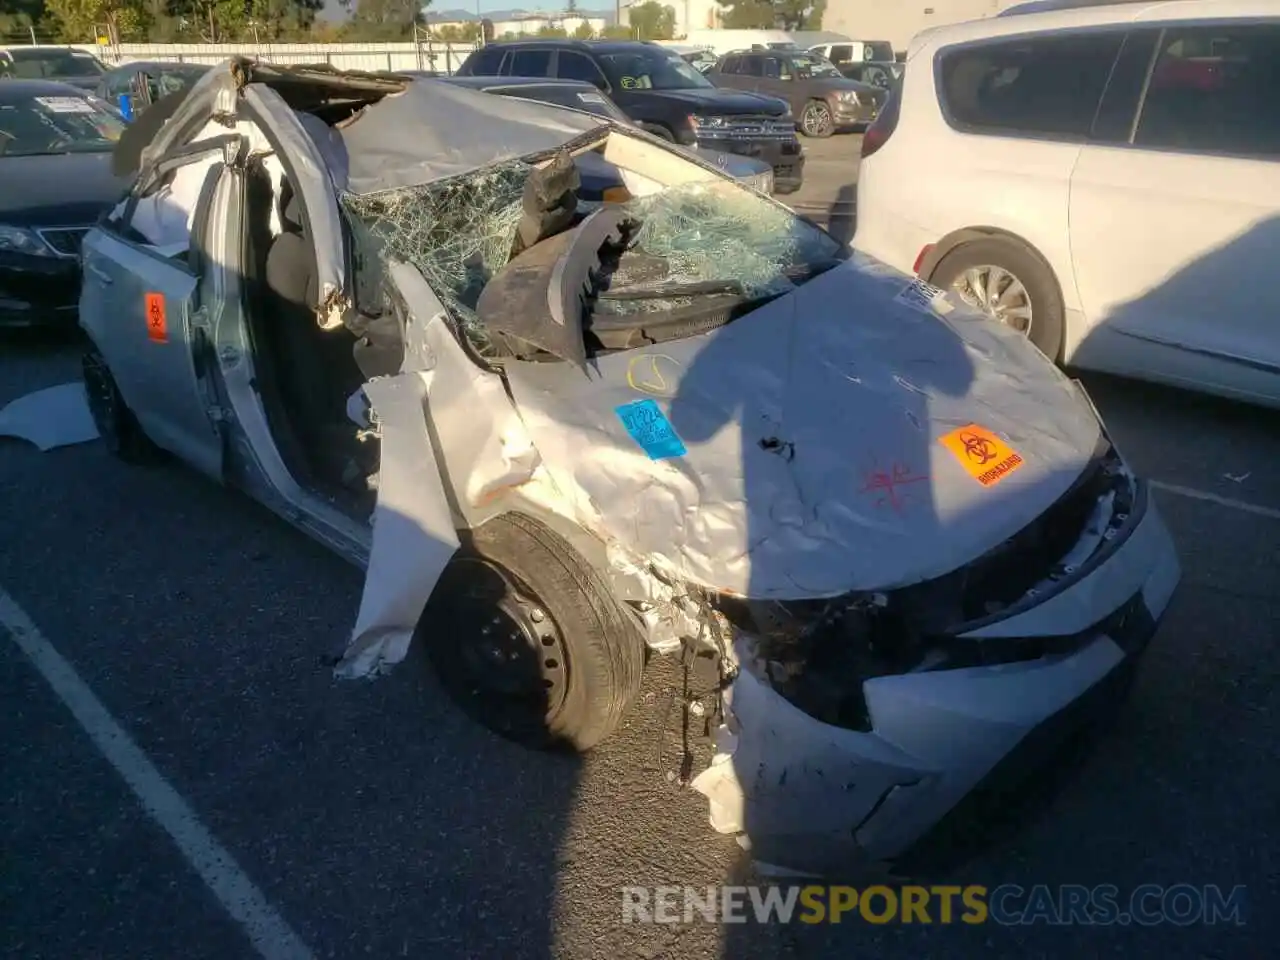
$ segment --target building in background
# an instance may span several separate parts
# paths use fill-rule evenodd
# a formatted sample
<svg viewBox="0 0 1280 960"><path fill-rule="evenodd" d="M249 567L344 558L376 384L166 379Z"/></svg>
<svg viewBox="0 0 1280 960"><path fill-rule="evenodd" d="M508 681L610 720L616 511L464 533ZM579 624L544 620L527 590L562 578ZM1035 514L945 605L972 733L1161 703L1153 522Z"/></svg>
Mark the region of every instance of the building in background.
<svg viewBox="0 0 1280 960"><path fill-rule="evenodd" d="M572 37L584 25L597 35L615 22L612 12L585 9L574 13L550 11L529 12L517 9L486 12L483 18L492 21L494 37L536 35L543 29L562 29ZM424 19L428 27L437 31L449 28L460 29L481 19L475 13L460 9L448 9L441 11L432 11L429 7L425 13Z"/></svg>
<svg viewBox="0 0 1280 960"><path fill-rule="evenodd" d="M674 13L675 21L673 39L683 39L690 30L715 29L723 26L723 15L725 8L718 0L655 0L662 6L670 7ZM647 0L619 0L619 22L626 25L629 21L628 11L631 7L640 5Z"/></svg>
<svg viewBox="0 0 1280 960"><path fill-rule="evenodd" d="M824 30L837 32L857 40L887 40L898 51L905 50L912 36L923 29L992 16L1022 0L827 0L822 26Z"/></svg>

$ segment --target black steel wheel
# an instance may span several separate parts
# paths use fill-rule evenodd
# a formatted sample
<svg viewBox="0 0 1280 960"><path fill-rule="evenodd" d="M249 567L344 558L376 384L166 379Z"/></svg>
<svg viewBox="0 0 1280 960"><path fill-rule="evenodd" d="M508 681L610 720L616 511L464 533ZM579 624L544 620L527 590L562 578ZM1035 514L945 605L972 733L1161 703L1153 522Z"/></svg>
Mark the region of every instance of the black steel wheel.
<svg viewBox="0 0 1280 960"><path fill-rule="evenodd" d="M145 435L133 414L127 407L105 360L97 349L91 345L82 357L82 372L87 403L93 420L103 442L112 455L131 463L149 462L155 458L157 450Z"/></svg>
<svg viewBox="0 0 1280 960"><path fill-rule="evenodd" d="M590 566L558 536L529 517L508 513L474 530L435 588L419 631L437 675L452 698L469 716L507 739L538 749L588 749L611 733L638 692L645 652L641 638Z"/></svg>

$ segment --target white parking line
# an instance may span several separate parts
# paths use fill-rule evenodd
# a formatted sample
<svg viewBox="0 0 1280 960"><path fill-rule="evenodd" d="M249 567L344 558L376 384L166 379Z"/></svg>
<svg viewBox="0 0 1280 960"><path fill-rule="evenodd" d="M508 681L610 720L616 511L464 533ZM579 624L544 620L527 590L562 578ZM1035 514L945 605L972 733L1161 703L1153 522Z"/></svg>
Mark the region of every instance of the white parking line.
<svg viewBox="0 0 1280 960"><path fill-rule="evenodd" d="M1161 490L1175 495L1212 503L1239 511L1280 521L1280 509L1262 506L1204 491L1152 479L1150 486L1155 489Z"/></svg>
<svg viewBox="0 0 1280 960"><path fill-rule="evenodd" d="M241 926L263 960L313 960L313 954L270 904L232 857L200 822L192 809L164 778L74 670L41 633L8 593L0 588L0 627L4 628L66 706L96 746L126 782L151 818L166 831L230 916Z"/></svg>

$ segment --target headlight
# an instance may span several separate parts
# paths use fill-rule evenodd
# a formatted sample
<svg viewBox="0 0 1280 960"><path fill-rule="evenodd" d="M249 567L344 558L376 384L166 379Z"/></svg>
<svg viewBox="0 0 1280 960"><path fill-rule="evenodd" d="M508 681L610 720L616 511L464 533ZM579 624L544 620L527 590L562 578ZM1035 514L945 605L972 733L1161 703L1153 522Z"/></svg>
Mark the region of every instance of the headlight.
<svg viewBox="0 0 1280 960"><path fill-rule="evenodd" d="M55 253L32 231L20 227L5 225L0 225L0 252L20 253L32 256L54 257Z"/></svg>
<svg viewBox="0 0 1280 960"><path fill-rule="evenodd" d="M774 187L774 174L771 168L759 173L740 178L741 182L755 190L765 194L772 194Z"/></svg>
<svg viewBox="0 0 1280 960"><path fill-rule="evenodd" d="M838 99L846 103L856 105L860 102L858 94L856 91L839 91L837 94Z"/></svg>

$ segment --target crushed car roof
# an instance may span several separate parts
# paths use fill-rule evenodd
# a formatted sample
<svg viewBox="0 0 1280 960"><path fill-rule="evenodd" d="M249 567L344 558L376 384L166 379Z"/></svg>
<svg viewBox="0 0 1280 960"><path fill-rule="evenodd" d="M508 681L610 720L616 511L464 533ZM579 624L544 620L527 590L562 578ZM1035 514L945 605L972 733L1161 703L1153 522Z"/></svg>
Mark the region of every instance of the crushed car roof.
<svg viewBox="0 0 1280 960"><path fill-rule="evenodd" d="M336 126L348 154L345 180L336 184L341 190L360 195L424 185L505 161L547 154L577 140L590 140L593 133L603 134L609 123L598 117L541 102L496 98L486 93L427 78L411 79L402 74L344 72L321 66L281 66L234 57L215 66L176 100L167 112L176 113L181 101L201 101L212 116L219 100L217 91L260 82L277 89L294 108L306 112L311 100L323 104L314 91L382 96ZM157 114L147 126L132 132L129 154L159 154L169 147L164 114ZM137 157L120 157L122 166L137 168ZM154 105L141 120L156 111Z"/></svg>
<svg viewBox="0 0 1280 960"><path fill-rule="evenodd" d="M497 97L438 80L420 79L410 82L403 93L387 96L339 128L350 159L347 191L359 195L416 186L462 174L500 162L550 152L608 126L600 118L541 103Z"/></svg>

